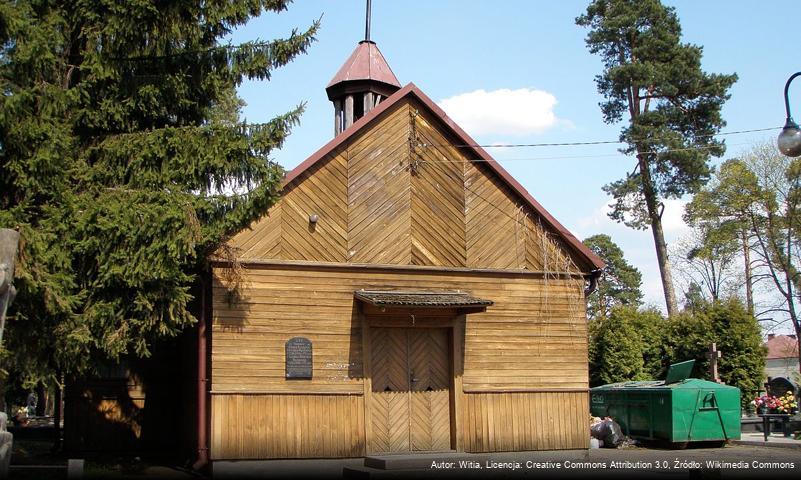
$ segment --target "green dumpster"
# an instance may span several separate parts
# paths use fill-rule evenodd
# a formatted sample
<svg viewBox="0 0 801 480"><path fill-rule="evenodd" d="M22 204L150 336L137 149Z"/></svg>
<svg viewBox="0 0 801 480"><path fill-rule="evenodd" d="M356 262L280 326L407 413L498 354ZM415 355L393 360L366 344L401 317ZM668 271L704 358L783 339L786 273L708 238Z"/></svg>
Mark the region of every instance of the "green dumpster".
<svg viewBox="0 0 801 480"><path fill-rule="evenodd" d="M692 369L693 361L672 365L665 381L632 381L604 385L591 389L591 411L594 416L611 417L620 424L624 434L633 438L683 444L689 442L712 441L723 441L740 438L740 388L694 378L686 378Z"/></svg>

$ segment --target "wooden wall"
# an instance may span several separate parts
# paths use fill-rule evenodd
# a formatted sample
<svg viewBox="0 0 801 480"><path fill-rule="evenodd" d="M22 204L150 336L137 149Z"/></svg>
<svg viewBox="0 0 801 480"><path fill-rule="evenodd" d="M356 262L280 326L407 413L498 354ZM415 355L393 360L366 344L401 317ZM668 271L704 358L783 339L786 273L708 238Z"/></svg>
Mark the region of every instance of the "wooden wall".
<svg viewBox="0 0 801 480"><path fill-rule="evenodd" d="M455 146L460 143L431 111L409 97L394 105L283 188L282 199L262 218L228 241L244 267L241 284L228 284L226 269L215 269L211 350L212 458L271 458L356 456L366 454L365 391L362 319L352 294L359 289L461 290L496 302L484 313L467 315L460 346L462 371L456 373L459 396L459 447L469 451L587 448L587 345L582 274L592 268L575 255L535 211L470 150ZM313 380L285 380L284 343L296 335L313 341ZM316 225L308 222L311 214L319 216Z"/></svg>
<svg viewBox="0 0 801 480"><path fill-rule="evenodd" d="M466 149L453 146L456 142L441 123L424 107L415 101L406 100L400 102L284 188L282 199L262 218L232 238L228 244L237 250L241 259L274 259L379 264L569 271L587 270L554 232L544 225L543 220L495 174ZM316 226L309 223L311 213L319 216Z"/></svg>
<svg viewBox="0 0 801 480"><path fill-rule="evenodd" d="M212 455L216 458L338 457L364 451L363 423L354 426L354 420L329 420L324 429L332 435L319 437L303 423L278 424L265 411L298 417L298 422L328 418L333 410L342 408L363 422L363 357L360 318L352 293L359 289L462 290L496 302L484 312L465 316L463 390L468 400L463 425L466 451L502 451L521 444L535 448L586 448L587 343L582 279L547 277L533 273L474 272L411 268L361 268L344 266L249 265L237 297L230 296L221 269L215 270L213 297L212 356ZM314 349L314 375L312 380L285 380L284 375L284 343L297 334L310 338ZM513 441L498 428L505 422L526 430ZM294 430L298 435L284 435Z"/></svg>
<svg viewBox="0 0 801 480"><path fill-rule="evenodd" d="M465 452L476 452L554 450L571 448L580 449L589 447L589 436L588 417L589 413L588 394L581 392L511 392L509 393L481 393L465 395L465 414L461 420L463 427Z"/></svg>
<svg viewBox="0 0 801 480"><path fill-rule="evenodd" d="M360 395L332 395L236 394L212 396L212 422L211 459L306 458L333 458L365 456L364 397ZM583 392L514 392L465 394L464 414L459 420L462 430L464 452L487 452L584 449L589 447L588 415L588 394Z"/></svg>
<svg viewBox="0 0 801 480"><path fill-rule="evenodd" d="M211 454L213 459L260 458L347 457L357 457L365 454L363 397L351 395L248 395L212 395L212 421Z"/></svg>

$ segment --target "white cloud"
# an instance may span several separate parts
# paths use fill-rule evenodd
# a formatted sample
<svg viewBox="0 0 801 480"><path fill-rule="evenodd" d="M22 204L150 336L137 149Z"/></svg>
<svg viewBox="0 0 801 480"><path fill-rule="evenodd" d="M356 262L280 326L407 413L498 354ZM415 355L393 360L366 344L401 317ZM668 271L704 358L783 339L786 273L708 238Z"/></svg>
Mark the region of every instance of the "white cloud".
<svg viewBox="0 0 801 480"><path fill-rule="evenodd" d="M665 208L662 217L662 226L667 240L671 241L681 237L689 233L690 228L683 220L684 209L689 200L681 199L669 199L663 201ZM589 216L582 217L577 220L577 230L583 233L592 234L600 232L619 231L629 230L625 226L610 219L608 215L612 210L612 202L607 202L593 210Z"/></svg>
<svg viewBox="0 0 801 480"><path fill-rule="evenodd" d="M662 223L663 229L666 235L676 238L689 233L690 228L683 220L684 209L689 200L679 199L671 199L667 200L663 200L665 207L662 217Z"/></svg>
<svg viewBox="0 0 801 480"><path fill-rule="evenodd" d="M612 220L607 215L611 210L610 202L606 202L593 209L589 215L576 219L575 233L581 238L600 233L605 233L611 236L612 240L620 246L626 259L641 271L643 279L642 289L644 304L655 306L664 312L665 308L663 289L652 236L650 230L634 230ZM690 232L690 228L683 220L684 207L688 201L684 199L670 199L664 200L665 208L662 218L666 240L669 246ZM674 279L680 304L683 300L679 282Z"/></svg>
<svg viewBox="0 0 801 480"><path fill-rule="evenodd" d="M526 88L514 89L502 89L487 91L481 89L457 95L440 101L439 105L451 118L471 135L493 134L518 136L539 133L560 124L570 124L554 115L553 109L557 103L556 97L547 91Z"/></svg>

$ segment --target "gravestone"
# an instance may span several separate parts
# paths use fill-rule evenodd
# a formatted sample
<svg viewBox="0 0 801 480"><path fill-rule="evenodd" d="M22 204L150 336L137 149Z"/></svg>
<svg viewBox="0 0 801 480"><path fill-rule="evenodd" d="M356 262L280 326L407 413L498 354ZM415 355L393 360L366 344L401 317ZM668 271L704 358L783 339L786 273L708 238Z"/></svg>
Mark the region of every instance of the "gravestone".
<svg viewBox="0 0 801 480"><path fill-rule="evenodd" d="M710 364L709 364L711 380L717 383L722 383L719 377L718 370L718 361L722 356L722 352L716 349L716 343L712 343L709 350L706 354L706 356L709 360Z"/></svg>
<svg viewBox="0 0 801 480"><path fill-rule="evenodd" d="M797 393L797 388L791 380L783 377L770 378L770 376L766 385L767 393L776 397L780 397L789 392L796 396Z"/></svg>

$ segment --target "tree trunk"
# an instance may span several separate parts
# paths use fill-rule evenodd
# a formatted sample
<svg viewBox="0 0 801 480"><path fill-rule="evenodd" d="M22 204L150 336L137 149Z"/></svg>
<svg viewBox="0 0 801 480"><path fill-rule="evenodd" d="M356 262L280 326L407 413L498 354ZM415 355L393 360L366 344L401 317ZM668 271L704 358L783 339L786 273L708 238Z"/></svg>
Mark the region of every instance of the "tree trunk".
<svg viewBox="0 0 801 480"><path fill-rule="evenodd" d="M793 323L796 335L796 341L798 341L801 337L801 326L797 320ZM799 373L801 373L801 347L796 350L798 351L799 365Z"/></svg>
<svg viewBox="0 0 801 480"><path fill-rule="evenodd" d="M5 400L5 393L6 385L5 381L1 376L0 378L0 410L1 412L5 412L9 414L9 418L11 412L7 412L7 406Z"/></svg>
<svg viewBox="0 0 801 480"><path fill-rule="evenodd" d="M643 188L643 192L650 220L662 282L665 297L668 316L672 316L678 313L678 310L672 276L661 219L661 214L652 180L648 163L643 153L638 153L640 175ZM638 152L645 151L638 145Z"/></svg>
<svg viewBox="0 0 801 480"><path fill-rule="evenodd" d="M46 406L47 400L47 391L44 382L40 381L36 387L37 402L35 410L35 415L40 417L45 415Z"/></svg>
<svg viewBox="0 0 801 480"><path fill-rule="evenodd" d="M678 313L678 309L672 277L671 267L668 259L667 248L664 238L664 234L662 226L661 218L658 214L651 217L652 229L656 250L657 258L660 269L661 276L665 297L668 316L672 316Z"/></svg>
<svg viewBox="0 0 801 480"><path fill-rule="evenodd" d="M62 444L61 438L62 434L61 429L61 424L63 416L63 392L62 387L63 383L63 377L57 372L57 381L55 385L54 400L54 425L53 436L54 434L52 452L61 452Z"/></svg>
<svg viewBox="0 0 801 480"><path fill-rule="evenodd" d="M752 274L750 256L750 250L748 242L748 234L746 230L741 231L744 260L744 269L746 293L746 302L748 311L750 315L754 314L753 288L752 281Z"/></svg>

